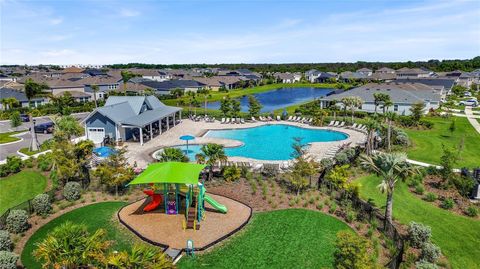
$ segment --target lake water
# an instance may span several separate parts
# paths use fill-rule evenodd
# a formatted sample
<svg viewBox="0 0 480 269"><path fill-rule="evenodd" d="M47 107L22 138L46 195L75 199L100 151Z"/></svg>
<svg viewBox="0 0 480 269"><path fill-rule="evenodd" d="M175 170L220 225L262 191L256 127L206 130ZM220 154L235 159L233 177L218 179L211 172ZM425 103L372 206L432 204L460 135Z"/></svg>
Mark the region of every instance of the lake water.
<svg viewBox="0 0 480 269"><path fill-rule="evenodd" d="M274 110L297 104L299 104L314 100L315 98L319 98L325 96L336 89L329 88L322 88L300 87L295 88L281 88L274 90L266 92L261 93L253 94L262 105L263 107L261 112L270 112ZM239 100L241 104L241 110L247 113L248 109L248 98L249 97L245 96L237 100ZM212 109L220 109L220 101L207 103L207 108Z"/></svg>

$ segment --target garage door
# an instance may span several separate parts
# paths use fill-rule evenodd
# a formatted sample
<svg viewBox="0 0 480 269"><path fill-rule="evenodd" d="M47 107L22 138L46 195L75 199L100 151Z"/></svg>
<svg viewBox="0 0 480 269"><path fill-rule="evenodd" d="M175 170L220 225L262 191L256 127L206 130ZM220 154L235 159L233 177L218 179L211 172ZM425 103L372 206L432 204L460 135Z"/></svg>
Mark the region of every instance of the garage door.
<svg viewBox="0 0 480 269"><path fill-rule="evenodd" d="M92 140L95 143L102 143L104 139L105 135L105 129L103 128L88 128L87 133L88 131L87 135L88 139Z"/></svg>

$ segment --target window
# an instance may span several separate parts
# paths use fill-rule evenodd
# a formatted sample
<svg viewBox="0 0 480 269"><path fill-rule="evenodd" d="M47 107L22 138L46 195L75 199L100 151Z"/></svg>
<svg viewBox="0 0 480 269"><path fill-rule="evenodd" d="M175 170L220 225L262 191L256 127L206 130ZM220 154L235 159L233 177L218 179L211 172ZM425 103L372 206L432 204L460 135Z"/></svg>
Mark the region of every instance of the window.
<svg viewBox="0 0 480 269"><path fill-rule="evenodd" d="M398 105L394 105L394 111L398 111Z"/></svg>

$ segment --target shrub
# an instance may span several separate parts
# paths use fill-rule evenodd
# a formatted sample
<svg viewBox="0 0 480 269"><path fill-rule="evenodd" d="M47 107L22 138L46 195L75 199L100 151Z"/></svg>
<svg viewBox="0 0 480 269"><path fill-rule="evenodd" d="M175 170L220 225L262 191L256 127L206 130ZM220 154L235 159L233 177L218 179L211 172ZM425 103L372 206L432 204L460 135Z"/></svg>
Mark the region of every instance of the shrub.
<svg viewBox="0 0 480 269"><path fill-rule="evenodd" d="M32 200L32 204L35 211L38 215L42 215L43 216L47 215L51 212L52 208L51 201L50 203L50 198L48 194L39 194Z"/></svg>
<svg viewBox="0 0 480 269"><path fill-rule="evenodd" d="M337 208L337 204L333 202L330 206L329 209L329 213L333 214L333 212L334 214Z"/></svg>
<svg viewBox="0 0 480 269"><path fill-rule="evenodd" d="M418 269L438 269L438 267L437 265L424 260L422 260L415 263L415 268Z"/></svg>
<svg viewBox="0 0 480 269"><path fill-rule="evenodd" d="M462 196L467 197L471 194L473 189L475 185L475 180L473 180L473 178L462 176L456 175L452 175L449 179L451 183L452 183Z"/></svg>
<svg viewBox="0 0 480 269"><path fill-rule="evenodd" d="M337 154L336 154L334 158L338 164L342 165L348 163L348 157L346 153L345 152L341 152Z"/></svg>
<svg viewBox="0 0 480 269"><path fill-rule="evenodd" d="M28 219L28 215L26 211L24 210L12 210L7 217L6 222L6 226L7 230L13 233L20 233L25 231L28 230L29 226Z"/></svg>
<svg viewBox="0 0 480 269"><path fill-rule="evenodd" d="M316 205L316 207L318 210L322 210L324 205L322 202L318 202Z"/></svg>
<svg viewBox="0 0 480 269"><path fill-rule="evenodd" d="M19 256L16 254L12 252L4 251L0 251L0 268L5 269L15 269L17 268L16 264L18 260Z"/></svg>
<svg viewBox="0 0 480 269"><path fill-rule="evenodd" d="M238 168L234 166L228 166L230 167L226 167L223 172L224 179L227 181L235 181L241 178L241 170Z"/></svg>
<svg viewBox="0 0 480 269"><path fill-rule="evenodd" d="M52 165L52 157L51 153L45 153L47 154L43 154L37 157L37 167L42 171L48 171L51 169Z"/></svg>
<svg viewBox="0 0 480 269"><path fill-rule="evenodd" d="M476 217L478 214L478 209L474 206L470 206L466 209L465 214L471 217Z"/></svg>
<svg viewBox="0 0 480 269"><path fill-rule="evenodd" d="M435 202L433 201L437 200L437 195L433 193L430 193L430 192L426 194L425 199L426 201L431 202Z"/></svg>
<svg viewBox="0 0 480 269"><path fill-rule="evenodd" d="M418 248L422 247L424 244L430 241L431 233L431 228L428 226L424 225L420 223L412 222L410 222L408 228L408 237L410 241L412 246Z"/></svg>
<svg viewBox="0 0 480 269"><path fill-rule="evenodd" d="M63 195L67 201L74 201L79 199L81 196L81 185L77 182L69 182L64 186Z"/></svg>
<svg viewBox="0 0 480 269"><path fill-rule="evenodd" d="M441 207L448 210L448 209L452 209L454 205L454 202L452 198L447 198L442 201Z"/></svg>
<svg viewBox="0 0 480 269"><path fill-rule="evenodd" d="M13 246L13 244L11 240L9 232L5 230L0 230L0 251L11 251Z"/></svg>
<svg viewBox="0 0 480 269"><path fill-rule="evenodd" d="M4 177L8 176L9 172L9 171L8 167L4 164L5 165L0 165L0 177Z"/></svg>
<svg viewBox="0 0 480 269"><path fill-rule="evenodd" d="M421 185L417 185L415 188L415 192L420 195L421 195L423 194L425 190L423 186Z"/></svg>
<svg viewBox="0 0 480 269"><path fill-rule="evenodd" d="M23 163L25 167L29 168L33 168L33 162L32 158L31 158L24 160Z"/></svg>
<svg viewBox="0 0 480 269"><path fill-rule="evenodd" d="M421 260L424 260L433 263L435 263L441 255L441 251L439 247L432 243L428 242L423 245L421 253Z"/></svg>
<svg viewBox="0 0 480 269"><path fill-rule="evenodd" d="M21 158L17 156L8 156L7 159L6 165L10 173L16 173L20 172L20 171L23 166L23 164Z"/></svg>
<svg viewBox="0 0 480 269"><path fill-rule="evenodd" d="M341 231L337 233L337 237L335 245L336 248L334 254L334 264L335 268L340 269L355 269L372 268L374 267L372 263L369 255L368 250L370 246L369 242L356 235L351 232L345 231Z"/></svg>
<svg viewBox="0 0 480 269"><path fill-rule="evenodd" d="M351 210L349 210L346 214L345 221L346 219L347 223L351 223L356 219L356 215L355 211Z"/></svg>

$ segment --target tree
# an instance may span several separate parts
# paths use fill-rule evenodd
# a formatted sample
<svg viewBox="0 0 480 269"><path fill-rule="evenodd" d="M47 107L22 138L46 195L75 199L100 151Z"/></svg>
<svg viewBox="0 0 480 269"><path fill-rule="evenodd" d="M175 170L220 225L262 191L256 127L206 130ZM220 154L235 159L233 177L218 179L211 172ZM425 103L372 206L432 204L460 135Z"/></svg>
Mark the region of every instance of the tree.
<svg viewBox="0 0 480 269"><path fill-rule="evenodd" d="M106 240L106 231L102 229L96 230L93 234L89 232L86 225L82 224L75 224L68 221L59 225L51 232L47 236L44 240L39 243L33 253L34 257L43 264L42 268L64 268L68 269L81 268L86 268L87 265L96 264L101 265L105 257L106 251L110 245L110 242Z"/></svg>
<svg viewBox="0 0 480 269"><path fill-rule="evenodd" d="M352 123L354 120L354 113L357 108L362 106L363 102L361 98L360 97L352 96L348 96L341 99L341 101L345 108L345 112L347 107L348 108L351 110L351 117Z"/></svg>
<svg viewBox="0 0 480 269"><path fill-rule="evenodd" d="M14 111L10 116L10 123L11 127L17 129L17 127L21 125L22 123L21 116L20 118L20 113L18 111Z"/></svg>
<svg viewBox="0 0 480 269"><path fill-rule="evenodd" d="M367 269L376 267L372 263L370 257L369 250L371 247L370 243L366 240L356 235L352 232L348 231L339 231L336 236L335 248L334 257L334 264L335 268L340 269Z"/></svg>
<svg viewBox="0 0 480 269"><path fill-rule="evenodd" d="M442 155L440 159L440 166L441 164L440 175L444 182L444 186L446 187L448 183L448 181L454 177L454 173L453 171L454 167L458 161L459 157L456 151L442 144Z"/></svg>
<svg viewBox="0 0 480 269"><path fill-rule="evenodd" d="M162 152L158 155L160 163L161 162L168 162L172 161L181 162L189 162L189 159L180 148L164 148Z"/></svg>
<svg viewBox="0 0 480 269"><path fill-rule="evenodd" d="M468 90L467 88L460 85L454 85L451 90L454 94L458 96L463 97L465 92Z"/></svg>
<svg viewBox="0 0 480 269"><path fill-rule="evenodd" d="M314 161L308 158L306 150L304 146L301 142L301 138L294 138L294 142L292 143L292 147L293 151L292 156L294 158L294 162L291 171L287 176L287 180L294 190L297 195L305 188L311 184L312 176L317 172L318 164Z"/></svg>
<svg viewBox="0 0 480 269"><path fill-rule="evenodd" d="M89 180L88 165L94 146L93 142L89 140L80 141L78 144L74 144L63 136L58 136L58 135L54 137L54 141L52 145L52 158L53 162L52 171L54 170L59 180L60 180L64 183L77 180Z"/></svg>
<svg viewBox="0 0 480 269"><path fill-rule="evenodd" d="M366 147L366 154L370 156L373 152L374 148L374 143L375 135L380 126L380 125L377 120L368 117L364 124L367 130Z"/></svg>
<svg viewBox="0 0 480 269"><path fill-rule="evenodd" d="M225 117L227 117L230 112L231 106L230 107L231 100L229 96L230 95L226 95L220 102L220 110Z"/></svg>
<svg viewBox="0 0 480 269"><path fill-rule="evenodd" d="M57 96L52 96L51 98L51 102L58 112L59 114L64 115L69 115L71 112L71 107L74 105L75 101L71 93L67 91L68 92L64 92Z"/></svg>
<svg viewBox="0 0 480 269"><path fill-rule="evenodd" d="M123 250L123 251L111 253L107 258L108 268L116 268L120 269L127 268L145 268L168 269L175 268L170 259L163 253L156 248L143 245L135 244L130 251Z"/></svg>
<svg viewBox="0 0 480 269"><path fill-rule="evenodd" d="M394 121L397 115L395 112L385 112L384 115L387 121L387 147L388 151L391 151L391 142L392 124Z"/></svg>
<svg viewBox="0 0 480 269"><path fill-rule="evenodd" d="M262 106L261 104L255 96L251 95L248 96L249 110L249 115L252 117L258 117L260 110L261 112Z"/></svg>
<svg viewBox="0 0 480 269"><path fill-rule="evenodd" d="M419 173L417 168L407 163L407 157L405 153L393 152L395 153L378 153L372 156L364 155L361 156L361 163L363 167L375 173L382 178L382 183L378 186L382 192L386 192L387 196L385 214L385 221L392 222L393 196L395 185L399 179L402 180Z"/></svg>
<svg viewBox="0 0 480 269"><path fill-rule="evenodd" d="M97 100L97 93L99 90L99 89L98 85L94 85L96 84L92 85L91 84L91 88L93 92L94 101L95 105L95 109L96 108L98 107Z"/></svg>
<svg viewBox="0 0 480 269"><path fill-rule="evenodd" d="M102 162L92 174L100 179L100 182L106 185L111 188L115 188L115 195L118 196L119 187L130 181L134 178L134 172L132 168L128 163L126 158L124 155L127 149L123 148L115 149L115 152L108 157L106 161Z"/></svg>
<svg viewBox="0 0 480 269"><path fill-rule="evenodd" d="M131 78L135 77L138 75L131 73L133 72L127 71L121 71L121 74L124 87L124 95L126 95L127 90L127 86L126 86L128 82Z"/></svg>
<svg viewBox="0 0 480 269"><path fill-rule="evenodd" d="M53 118L53 122L55 123L55 129L54 136L56 136L58 140L59 139L64 139L71 140L72 137L81 135L83 133L83 129L78 122L73 116L68 115L68 116L57 117Z"/></svg>
<svg viewBox="0 0 480 269"><path fill-rule="evenodd" d="M453 133L456 129L455 122L455 118L453 118L449 126L449 130L451 133L452 135Z"/></svg>
<svg viewBox="0 0 480 269"><path fill-rule="evenodd" d="M418 125L419 122L424 113L425 105L423 102L419 102L414 104L413 104L411 108L410 107L411 114L412 112L411 117L415 124L416 125Z"/></svg>
<svg viewBox="0 0 480 269"><path fill-rule="evenodd" d="M201 153L198 154L200 158L202 158L209 167L209 174L208 179L211 180L213 176L213 167L217 161L227 161L227 157L225 154L224 148L222 145L211 143L208 144L204 145L201 148Z"/></svg>
<svg viewBox="0 0 480 269"><path fill-rule="evenodd" d="M230 101L231 105L231 112L233 117L238 117L239 114L241 109L241 105L239 101L235 99L234 99Z"/></svg>
<svg viewBox="0 0 480 269"><path fill-rule="evenodd" d="M38 96L45 95L47 90L49 89L49 86L45 84L40 84L35 82L30 78L28 78L25 82L24 86L25 88L25 94L30 104L31 99Z"/></svg>
<svg viewBox="0 0 480 269"><path fill-rule="evenodd" d="M8 110L13 108L15 106L19 105L19 101L15 98L11 97L7 98L2 98L1 101L2 105L4 110Z"/></svg>
<svg viewBox="0 0 480 269"><path fill-rule="evenodd" d="M377 109L379 105L383 103L388 99L390 99L390 96L387 94L379 92L380 93L375 93L373 94L374 100L375 110L375 114L377 114Z"/></svg>
<svg viewBox="0 0 480 269"><path fill-rule="evenodd" d="M350 193L356 194L358 190L357 185L352 182L348 181L350 175L349 170L350 166L348 164L344 165L338 165L328 172L324 179L326 179L332 183L337 187L346 191L348 192L346 193L352 194Z"/></svg>

